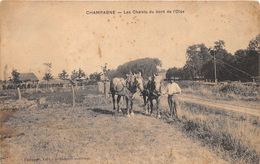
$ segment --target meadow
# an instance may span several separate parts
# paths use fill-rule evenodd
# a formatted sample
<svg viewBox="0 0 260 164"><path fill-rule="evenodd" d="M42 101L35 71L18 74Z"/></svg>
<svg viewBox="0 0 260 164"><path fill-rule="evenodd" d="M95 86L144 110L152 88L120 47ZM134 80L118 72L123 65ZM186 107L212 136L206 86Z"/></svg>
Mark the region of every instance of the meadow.
<svg viewBox="0 0 260 164"><path fill-rule="evenodd" d="M134 144L138 129L145 129L149 131L145 132L140 132L139 137L143 137L139 143L142 148L147 148L145 157L150 158L148 154L148 145L143 145L146 141L146 133L161 129L161 136L152 140L156 145L161 144L160 151L166 151L167 143L171 139L175 142L179 142L173 137L169 137L163 142L160 138L174 134L182 135L194 144L199 144L189 151L192 154L197 151L197 147L204 151L209 151L207 158L213 159L221 163L217 159L226 161L228 163L259 163L260 155L260 121L258 116L243 113L239 112L229 111L193 102L185 101L179 98L178 118L170 118L168 112L167 99L163 95L161 99L161 107L163 112L162 119L155 121L155 116L146 116L142 103L141 96L134 101L134 107L137 115L130 119L121 114L117 115L112 109L111 97L106 97L99 93L96 84L82 87L75 87L75 107L71 107L73 103L72 88L59 88L31 90L21 90L22 100L17 100L17 90L0 91L2 107L0 107L1 115L0 119L1 123L1 145L6 148L8 144L21 143L17 140L23 136L32 137L30 142L34 143L30 149L38 150L38 154L30 154L28 151L25 156L33 156L38 158L44 149L40 150L37 147L39 141L32 136L39 134L41 139L45 140L39 131L42 127L56 125L60 128L64 127L77 129L79 127L84 129L86 124L94 125L97 123L95 119L100 118L101 120L108 119L104 122L112 132L108 132L101 127L102 121L94 127L103 129L105 138L114 133L115 127L120 128L118 124L112 123L119 119L122 126L131 127L133 123L133 119L141 122L134 124L137 129L126 135L133 137L133 143L127 142L128 146L124 147L125 151L130 150L129 146ZM179 83L183 90L182 94L206 99L215 102L224 104L228 102L235 104L234 107L241 105L252 107L256 107L259 96L257 86L244 85L235 83L231 84L210 85L183 81L185 82ZM54 151L59 148L54 145L62 144L61 148L66 150L65 157L71 156L67 150L70 145L69 143L56 143L48 140L51 146L50 150ZM84 134L79 128L78 135L75 139L80 142L84 142ZM188 151L186 147L182 143L178 151ZM168 163L171 163L173 159L169 159L167 153L163 155ZM6 159L9 153L3 152L0 157ZM30 132L27 128L35 125L35 131ZM91 131L98 131L94 138L102 132L97 129L88 129ZM62 135L72 135L69 130ZM185 156L185 161L192 157L190 156ZM180 162L180 158L175 156L175 160ZM24 142L29 144L25 138L21 138ZM152 133L150 137L158 135L156 133ZM55 129L55 135L60 135ZM101 146L103 142L100 142L97 146ZM199 164L202 158L203 154L199 159ZM155 125L150 126L148 122ZM124 101L121 106L124 108ZM77 146L81 146L75 141ZM54 158L50 153L50 158ZM80 157L78 153L75 157ZM141 157L136 159L138 162ZM84 122L88 120L92 120L89 122ZM173 129L169 128L169 124ZM160 160L156 158L154 161Z"/></svg>

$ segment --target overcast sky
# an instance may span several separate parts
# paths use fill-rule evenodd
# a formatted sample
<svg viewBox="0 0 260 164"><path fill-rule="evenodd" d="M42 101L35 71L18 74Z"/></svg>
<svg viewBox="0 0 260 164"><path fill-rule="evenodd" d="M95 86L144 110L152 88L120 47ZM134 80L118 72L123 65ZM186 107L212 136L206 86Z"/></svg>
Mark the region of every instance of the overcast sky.
<svg viewBox="0 0 260 164"><path fill-rule="evenodd" d="M35 72L39 77L45 72L44 62L51 62L53 66L53 74L55 75L63 69L65 69L70 72L74 69L81 68L88 73L101 70L100 66L107 62L110 68L115 68L119 65L130 60L147 57L157 57L163 62L163 68L167 68L175 66L180 67L185 64L185 53L188 46L193 44L202 43L209 47L213 45L216 40L221 39L226 42L226 49L233 54L236 50L246 48L250 40L260 33L260 25L259 4L252 2L172 2L131 3L109 2L39 2L1 2L1 54L0 59L1 75L0 79L3 79L3 69L7 64L9 73L14 67L20 72ZM113 10L118 11L131 10L176 10L184 10L184 14L131 14L127 15L123 14L107 15L87 15L86 10L90 11L95 10Z"/></svg>

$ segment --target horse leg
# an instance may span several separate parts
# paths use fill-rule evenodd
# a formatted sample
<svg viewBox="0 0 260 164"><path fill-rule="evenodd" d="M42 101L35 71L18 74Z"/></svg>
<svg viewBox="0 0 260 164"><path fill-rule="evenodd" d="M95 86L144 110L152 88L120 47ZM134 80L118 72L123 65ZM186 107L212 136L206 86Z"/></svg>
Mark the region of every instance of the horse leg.
<svg viewBox="0 0 260 164"><path fill-rule="evenodd" d="M160 101L158 97L156 100L157 116L159 118L161 118L160 103Z"/></svg>
<svg viewBox="0 0 260 164"><path fill-rule="evenodd" d="M123 100L122 99L123 103L125 100L125 96L122 96Z"/></svg>
<svg viewBox="0 0 260 164"><path fill-rule="evenodd" d="M150 114L154 113L153 112L153 99L151 99L149 100L150 104Z"/></svg>
<svg viewBox="0 0 260 164"><path fill-rule="evenodd" d="M145 92L143 95L144 107L145 107L147 103L146 98Z"/></svg>
<svg viewBox="0 0 260 164"><path fill-rule="evenodd" d="M130 99L130 104L131 116L135 115L134 114L133 109L133 101L134 100Z"/></svg>
<svg viewBox="0 0 260 164"><path fill-rule="evenodd" d="M145 113L147 116L150 112L150 103L148 102L150 102L148 97L146 100Z"/></svg>
<svg viewBox="0 0 260 164"><path fill-rule="evenodd" d="M170 110L170 117L173 117L173 112L174 114L173 107L172 97L168 96L168 103Z"/></svg>
<svg viewBox="0 0 260 164"><path fill-rule="evenodd" d="M176 117L178 118L177 113L177 104L175 99L174 104L174 112Z"/></svg>
<svg viewBox="0 0 260 164"><path fill-rule="evenodd" d="M112 97L113 105L113 110L117 109L115 107L115 95L116 94L112 93Z"/></svg>
<svg viewBox="0 0 260 164"><path fill-rule="evenodd" d="M168 100L168 104L170 111L170 116L171 118L171 113L172 109L171 111L171 105L169 96L168 95L167 102Z"/></svg>
<svg viewBox="0 0 260 164"><path fill-rule="evenodd" d="M150 106L149 107L149 102L147 101L145 108L145 114L149 115L147 114L149 114L149 110Z"/></svg>
<svg viewBox="0 0 260 164"><path fill-rule="evenodd" d="M126 101L126 106L127 110L126 108L127 112L127 117L131 116L129 114L129 109L128 105L129 101L129 99L126 95L125 99Z"/></svg>
<svg viewBox="0 0 260 164"><path fill-rule="evenodd" d="M145 115L146 113L148 116L150 108L149 102L149 99L148 94L147 96L145 92L143 95L144 105L145 111Z"/></svg>
<svg viewBox="0 0 260 164"><path fill-rule="evenodd" d="M122 96L118 95L117 100L117 111L120 112L121 111L120 106L120 101L121 97Z"/></svg>

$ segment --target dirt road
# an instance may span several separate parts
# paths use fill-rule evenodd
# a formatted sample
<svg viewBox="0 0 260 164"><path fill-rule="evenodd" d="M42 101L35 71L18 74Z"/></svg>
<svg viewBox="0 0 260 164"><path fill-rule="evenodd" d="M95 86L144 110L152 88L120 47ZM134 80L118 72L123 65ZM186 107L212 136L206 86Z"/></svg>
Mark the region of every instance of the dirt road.
<svg viewBox="0 0 260 164"><path fill-rule="evenodd" d="M78 107L73 110L67 107L50 108L42 110L22 110L18 111L11 116L2 124L12 130L12 133L10 132L9 136L4 138L1 153L1 163L50 163L157 163L227 163L206 148L200 145L196 142L186 137L172 125L166 123L161 120L143 115L143 110L135 106L138 110L134 117L128 118L121 114L115 115L111 108L111 104L107 104L98 108L92 107Z"/></svg>
<svg viewBox="0 0 260 164"><path fill-rule="evenodd" d="M242 104L239 102L218 101L209 100L204 98L200 98L198 97L185 94L183 94L179 96L179 100L182 101L189 102L193 103L207 106L215 108L220 108L218 109L224 110L238 112L248 114L255 116L260 116L260 104Z"/></svg>

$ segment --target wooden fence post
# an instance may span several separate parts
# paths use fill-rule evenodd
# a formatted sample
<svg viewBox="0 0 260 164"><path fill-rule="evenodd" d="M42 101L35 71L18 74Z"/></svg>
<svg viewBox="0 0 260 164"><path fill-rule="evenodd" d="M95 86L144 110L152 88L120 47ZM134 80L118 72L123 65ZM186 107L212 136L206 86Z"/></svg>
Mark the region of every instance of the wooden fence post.
<svg viewBox="0 0 260 164"><path fill-rule="evenodd" d="M17 89L18 95L18 100L21 100L21 94L19 86Z"/></svg>
<svg viewBox="0 0 260 164"><path fill-rule="evenodd" d="M104 81L104 92L105 98L107 98L106 87L106 81Z"/></svg>
<svg viewBox="0 0 260 164"><path fill-rule="evenodd" d="M72 87L72 98L73 104L72 104L74 109L75 105L75 92L73 84L71 85Z"/></svg>

